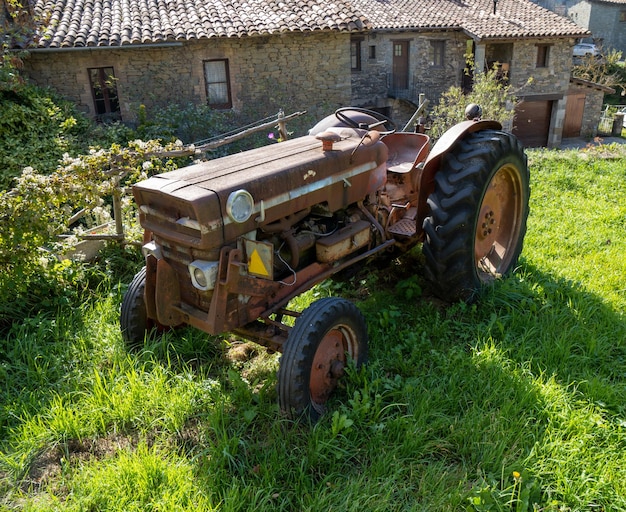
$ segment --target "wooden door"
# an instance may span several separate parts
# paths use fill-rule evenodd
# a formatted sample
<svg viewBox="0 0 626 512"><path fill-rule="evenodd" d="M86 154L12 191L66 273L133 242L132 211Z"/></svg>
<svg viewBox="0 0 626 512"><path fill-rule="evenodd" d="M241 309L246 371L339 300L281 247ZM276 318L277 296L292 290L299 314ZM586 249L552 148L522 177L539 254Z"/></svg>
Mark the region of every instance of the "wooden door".
<svg viewBox="0 0 626 512"><path fill-rule="evenodd" d="M566 107L563 130L563 138L574 137L579 137L581 130L584 110L586 97L584 93L579 93L575 94L571 94L567 96Z"/></svg>
<svg viewBox="0 0 626 512"><path fill-rule="evenodd" d="M409 88L409 41L393 41L392 82L392 88L395 90L403 90Z"/></svg>
<svg viewBox="0 0 626 512"><path fill-rule="evenodd" d="M513 132L522 142L526 147L536 147L547 146L552 110L553 101L522 101L515 109L515 117L514 121Z"/></svg>

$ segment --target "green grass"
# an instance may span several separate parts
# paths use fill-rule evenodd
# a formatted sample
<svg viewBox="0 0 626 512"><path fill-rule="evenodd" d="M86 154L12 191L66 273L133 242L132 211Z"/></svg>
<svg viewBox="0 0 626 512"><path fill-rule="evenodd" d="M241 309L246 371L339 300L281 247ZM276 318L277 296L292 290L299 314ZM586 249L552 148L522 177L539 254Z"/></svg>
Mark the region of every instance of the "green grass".
<svg viewBox="0 0 626 512"><path fill-rule="evenodd" d="M190 328L168 335L137 353L127 352L117 329L118 310L123 289L106 273L97 300L18 321L0 340L0 510L58 511L182 511L186 510L357 511L626 511L626 157L622 149L605 148L586 152L531 151L530 159L532 179L531 214L524 252L515 275L490 287L478 303L445 306L430 298L420 278L421 258L418 250L389 265L373 265L347 283L328 281L298 299L299 308L322 296L340 295L353 299L366 316L370 337L370 363L358 370L351 368L329 414L313 427L287 421L279 414L275 387L278 357L227 336L211 338Z"/></svg>

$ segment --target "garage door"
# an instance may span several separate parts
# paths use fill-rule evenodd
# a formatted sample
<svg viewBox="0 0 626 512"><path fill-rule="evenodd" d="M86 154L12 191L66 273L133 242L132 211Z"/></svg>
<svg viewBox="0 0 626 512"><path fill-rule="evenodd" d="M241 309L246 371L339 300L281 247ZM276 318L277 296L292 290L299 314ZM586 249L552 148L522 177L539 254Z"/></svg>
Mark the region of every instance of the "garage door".
<svg viewBox="0 0 626 512"><path fill-rule="evenodd" d="M515 108L515 117L513 125L513 132L522 142L526 147L532 147L547 146L552 108L552 101L523 101Z"/></svg>
<svg viewBox="0 0 626 512"><path fill-rule="evenodd" d="M580 136L583 116L586 98L584 94L577 93L579 94L571 94L567 96L566 109L563 130L563 138L574 137Z"/></svg>

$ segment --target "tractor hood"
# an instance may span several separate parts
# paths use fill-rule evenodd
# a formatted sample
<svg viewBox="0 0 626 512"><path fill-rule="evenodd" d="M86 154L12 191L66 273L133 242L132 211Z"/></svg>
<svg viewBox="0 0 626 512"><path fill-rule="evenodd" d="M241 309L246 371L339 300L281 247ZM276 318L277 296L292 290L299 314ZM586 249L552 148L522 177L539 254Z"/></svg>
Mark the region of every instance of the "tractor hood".
<svg viewBox="0 0 626 512"><path fill-rule="evenodd" d="M360 200L379 189L386 180L385 164L387 157L387 146L375 137L370 139L365 131L343 128L330 128L334 141L323 150L320 137L307 136L197 164L152 177L135 185L132 190L139 208L142 226L156 235L182 245L205 250L221 247L225 242L232 243L241 235L318 204L323 204L332 212Z"/></svg>

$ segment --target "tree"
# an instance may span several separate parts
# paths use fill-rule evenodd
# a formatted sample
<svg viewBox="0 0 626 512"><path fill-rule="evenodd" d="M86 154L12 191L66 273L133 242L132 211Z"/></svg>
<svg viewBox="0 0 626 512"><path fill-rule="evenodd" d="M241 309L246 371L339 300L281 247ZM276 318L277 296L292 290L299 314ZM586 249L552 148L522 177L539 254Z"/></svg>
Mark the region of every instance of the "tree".
<svg viewBox="0 0 626 512"><path fill-rule="evenodd" d="M19 73L22 63L22 54L14 49L19 48L25 48L34 41L36 32L35 27L35 19L27 1L25 8L19 0L0 0L1 4L0 13L0 41L1 47L0 70L0 91L13 91L21 86L24 82Z"/></svg>
<svg viewBox="0 0 626 512"><path fill-rule="evenodd" d="M620 64L622 53L616 50L611 50L599 57L591 55L587 55L577 60L572 69L572 74L574 77L616 89L622 96L626 94L626 68Z"/></svg>
<svg viewBox="0 0 626 512"><path fill-rule="evenodd" d="M439 104L433 108L431 116L433 120L430 135L434 138L440 137L448 128L461 121L465 120L465 107L472 102L481 106L483 118L487 118L497 120L505 126L512 121L514 114L514 107L517 102L514 92L506 77L502 77L498 69L494 67L493 69L475 74L471 91L466 93L460 87L454 86L444 93L440 99ZM473 63L468 62L468 67Z"/></svg>

